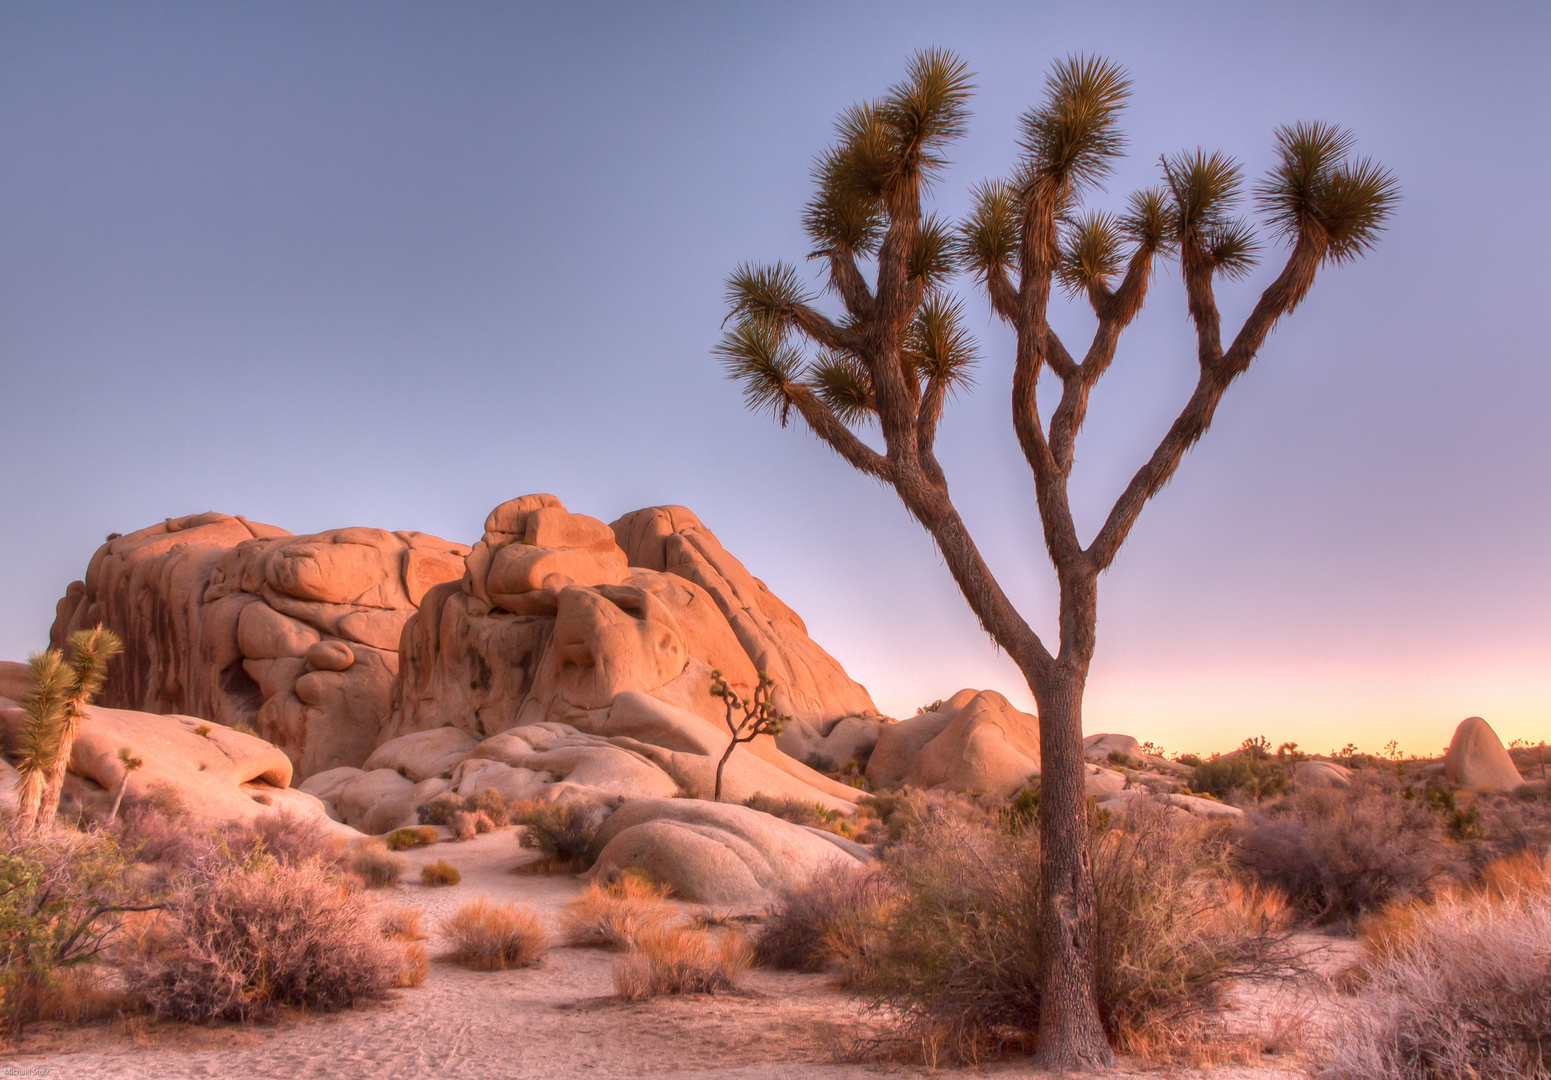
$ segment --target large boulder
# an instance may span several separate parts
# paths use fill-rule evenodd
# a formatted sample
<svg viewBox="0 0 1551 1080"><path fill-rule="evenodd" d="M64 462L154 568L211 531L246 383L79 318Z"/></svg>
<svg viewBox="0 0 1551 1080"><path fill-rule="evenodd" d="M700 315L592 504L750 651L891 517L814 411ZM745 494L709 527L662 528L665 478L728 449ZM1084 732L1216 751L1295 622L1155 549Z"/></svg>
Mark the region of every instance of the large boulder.
<svg viewBox="0 0 1551 1080"><path fill-rule="evenodd" d="M1294 783L1301 787L1329 787L1346 788L1351 784L1352 771L1348 768L1328 761L1312 760L1301 763L1294 772Z"/></svg>
<svg viewBox="0 0 1551 1080"><path fill-rule="evenodd" d="M997 692L965 690L913 718L882 728L867 767L867 777L878 788L893 788L901 785L1010 795L1041 774L1038 717L1019 711Z"/></svg>
<svg viewBox="0 0 1551 1080"><path fill-rule="evenodd" d="M1118 752L1128 759L1142 759L1141 744L1131 735L1101 733L1084 737L1083 743L1083 754L1086 759L1102 763L1107 761L1111 753Z"/></svg>
<svg viewBox="0 0 1551 1080"><path fill-rule="evenodd" d="M687 901L753 907L767 904L782 891L800 886L820 870L835 864L860 865L858 858L840 840L743 806L686 799L640 799L627 803L605 820L594 841L592 874L606 881L632 867L671 887L676 896Z"/></svg>
<svg viewBox="0 0 1551 1080"><path fill-rule="evenodd" d="M327 819L324 805L311 795L289 787L293 774L291 762L281 750L254 736L191 716L154 714L89 705L70 752L68 792L81 801L83 811L104 817L126 772L119 755L121 748L142 761L141 767L129 772L124 794L127 805L168 792L175 794L195 831L231 823L248 823L263 815L284 811L305 818ZM15 746L28 719L19 699L26 694L25 684L2 687L20 694L0 697L0 725L7 746ZM8 764L0 775L0 799L16 773Z"/></svg>
<svg viewBox="0 0 1551 1080"><path fill-rule="evenodd" d="M419 533L351 528L302 537L239 517L208 513L178 518L109 540L93 555L84 580L71 585L58 605L50 642L57 648L73 630L105 624L125 641L125 654L113 663L102 704L149 712L191 714L231 727L250 728L285 752L301 776L343 765L359 766L376 746L391 708L400 633L429 587L462 576L465 547Z"/></svg>
<svg viewBox="0 0 1551 1080"><path fill-rule="evenodd" d="M1508 752L1490 725L1482 717L1470 717L1461 722L1453 736L1444 759L1444 776L1451 782L1467 788L1485 791L1512 791L1524 783Z"/></svg>

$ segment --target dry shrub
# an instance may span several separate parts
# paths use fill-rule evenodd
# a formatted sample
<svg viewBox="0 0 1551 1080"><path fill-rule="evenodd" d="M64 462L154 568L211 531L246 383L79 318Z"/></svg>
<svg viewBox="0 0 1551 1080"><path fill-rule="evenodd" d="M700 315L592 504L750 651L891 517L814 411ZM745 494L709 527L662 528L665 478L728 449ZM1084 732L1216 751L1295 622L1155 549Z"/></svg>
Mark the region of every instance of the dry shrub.
<svg viewBox="0 0 1551 1080"><path fill-rule="evenodd" d="M471 841L477 834L475 815L465 811L459 811L451 815L448 823L454 832L454 839L459 842Z"/></svg>
<svg viewBox="0 0 1551 1080"><path fill-rule="evenodd" d="M377 842L364 842L348 860L349 870L360 878L371 889L391 888L397 884L408 863L403 857L389 853Z"/></svg>
<svg viewBox="0 0 1551 1080"><path fill-rule="evenodd" d="M421 985L429 971L428 951L423 943L427 936L422 929L423 911L417 907L402 905L392 908L383 914L380 925L384 937L398 944L402 951L402 961L394 976L392 984L395 988L409 988Z"/></svg>
<svg viewBox="0 0 1551 1080"><path fill-rule="evenodd" d="M663 995L701 993L736 990L751 961L749 946L740 934L693 931L678 927L664 927L641 933L627 953L615 962L613 980L617 995L627 1002Z"/></svg>
<svg viewBox="0 0 1551 1080"><path fill-rule="evenodd" d="M895 895L889 879L878 869L837 864L824 868L799 887L783 892L769 912L753 947L754 960L764 966L811 972L838 966L844 983L850 984L876 954L884 939Z"/></svg>
<svg viewBox="0 0 1551 1080"><path fill-rule="evenodd" d="M233 824L218 832L212 840L222 847L231 862L245 862L260 850L282 863L297 864L311 860L326 863L334 863L342 858L344 843L317 817L305 817L283 810L276 813L263 815L246 824Z"/></svg>
<svg viewBox="0 0 1551 1080"><path fill-rule="evenodd" d="M395 988L413 988L422 985L429 971L429 959L426 947L423 943L416 941L400 943L403 954L402 962L392 979L391 985Z"/></svg>
<svg viewBox="0 0 1551 1080"><path fill-rule="evenodd" d="M428 887L444 887L457 885L461 880L461 873L444 859L422 866L421 873L422 884Z"/></svg>
<svg viewBox="0 0 1551 1080"><path fill-rule="evenodd" d="M425 940L427 936L422 929L423 910L417 907L405 905L399 905L385 912L381 919L381 931L388 939L406 942Z"/></svg>
<svg viewBox="0 0 1551 1080"><path fill-rule="evenodd" d="M386 836L386 843L389 849L396 851L406 850L413 847L433 844L438 841L439 835L434 826L423 825L415 828L403 828L392 831Z"/></svg>
<svg viewBox="0 0 1551 1080"><path fill-rule="evenodd" d="M591 806L575 803L556 804L530 801L514 805L513 820L523 827L520 843L523 848L539 851L546 856L549 869L585 869L587 853L598 830L597 809Z"/></svg>
<svg viewBox="0 0 1551 1080"><path fill-rule="evenodd" d="M514 904L494 904L479 896L441 923L442 933L452 942L454 949L448 959L473 970L502 970L530 966L547 947L547 936L537 915L528 908Z"/></svg>
<svg viewBox="0 0 1551 1080"><path fill-rule="evenodd" d="M1013 1047L1032 1047L1040 1004L1040 854L1035 831L1010 832L949 814L927 822L891 853L886 870L898 894L885 937L858 975L859 986L875 1006L891 1009L902 1019L906 1035L932 1052L970 1061ZM1111 1039L1134 1046L1167 1038L1201 1040L1229 983L1238 976L1286 972L1289 964L1284 936L1246 916L1244 906L1230 904L1212 884L1213 851L1162 807L1137 799L1092 842L1097 914L1097 998L1101 1018Z"/></svg>
<svg viewBox="0 0 1551 1080"><path fill-rule="evenodd" d="M283 1006L333 1012L378 994L391 983L400 964L399 951L382 936L369 900L348 890L316 862L290 865L261 861L252 868L235 865L187 879L170 894L164 914L131 936L119 959L128 992L158 1014L191 1020L265 1018Z"/></svg>
<svg viewBox="0 0 1551 1080"><path fill-rule="evenodd" d="M642 933L662 929L672 917L672 911L664 902L669 889L634 875L622 875L606 885L591 881L580 895L568 902L561 914L562 933L569 945L582 947L599 946L614 949L624 949L632 946Z"/></svg>
<svg viewBox="0 0 1551 1080"><path fill-rule="evenodd" d="M208 841L189 829L187 810L179 790L164 781L155 781L138 797L126 796L118 817L107 829L126 853L139 861L173 867L188 867L198 861L208 847Z"/></svg>
<svg viewBox="0 0 1551 1080"><path fill-rule="evenodd" d="M478 830L482 833L492 828L509 824L512 818L514 804L494 790L487 788L468 798L451 792L439 796L418 808L417 815L421 824L452 826L455 814L464 813L476 815L483 814L489 825Z"/></svg>
<svg viewBox="0 0 1551 1080"><path fill-rule="evenodd" d="M1321 1053L1323 1080L1431 1080L1444 1077L1543 1078L1551 1075L1551 895L1543 889L1525 889L1510 899L1481 890L1446 896L1427 908L1416 904L1402 934L1390 939L1364 962L1365 983L1355 1006L1340 1011Z"/></svg>
<svg viewBox="0 0 1551 1080"><path fill-rule="evenodd" d="M1251 812L1239 838L1237 859L1261 880L1280 889L1316 921L1346 923L1395 901L1424 897L1462 871L1461 863L1449 846L1438 818L1422 806L1385 789L1378 782L1358 775L1347 788L1325 787L1300 790L1266 813Z"/></svg>
<svg viewBox="0 0 1551 1080"><path fill-rule="evenodd" d="M757 793L742 804L747 807L799 825L828 831L844 837L853 837L857 830L845 813L826 807L818 802L792 797L774 797Z"/></svg>

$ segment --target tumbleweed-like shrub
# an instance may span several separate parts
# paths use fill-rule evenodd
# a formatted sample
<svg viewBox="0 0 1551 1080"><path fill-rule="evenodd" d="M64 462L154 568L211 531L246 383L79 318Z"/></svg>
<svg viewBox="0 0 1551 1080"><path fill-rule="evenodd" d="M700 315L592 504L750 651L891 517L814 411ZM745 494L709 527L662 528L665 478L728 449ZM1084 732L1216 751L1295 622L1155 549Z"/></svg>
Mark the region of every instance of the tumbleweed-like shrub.
<svg viewBox="0 0 1551 1080"><path fill-rule="evenodd" d="M622 875L606 885L593 881L586 886L580 895L568 902L561 914L561 931L568 944L581 947L598 946L614 949L627 949L644 933L661 929L671 920L673 912L664 901L669 891L666 887L632 875Z"/></svg>
<svg viewBox="0 0 1551 1080"><path fill-rule="evenodd" d="M441 931L454 947L448 958L467 968L486 971L525 967L533 963L547 946L547 936L537 915L528 908L514 904L491 903L482 896L466 904L442 922Z"/></svg>
<svg viewBox="0 0 1551 1080"><path fill-rule="evenodd" d="M1347 788L1323 787L1300 790L1265 812L1252 811L1238 839L1237 860L1264 882L1276 886L1316 921L1347 923L1393 902L1426 897L1461 874L1461 859L1447 841L1442 822L1417 799L1407 799L1358 774Z"/></svg>
<svg viewBox="0 0 1551 1080"><path fill-rule="evenodd" d="M439 835L434 826L422 825L414 828L400 828L389 833L386 838L386 844L391 850L398 851L406 850L413 847L433 844L438 841Z"/></svg>
<svg viewBox="0 0 1551 1080"><path fill-rule="evenodd" d="M595 808L577 803L528 803L519 808L513 820L522 827L521 847L543 853L556 868L585 868L586 856L599 827Z"/></svg>
<svg viewBox="0 0 1551 1080"><path fill-rule="evenodd" d="M293 865L264 860L253 866L232 865L185 880L170 893L163 916L133 933L118 959L128 992L159 1015L197 1021L262 1019L285 1006L330 1013L376 996L392 983L402 961L398 949L383 936L371 903L364 894L352 893L316 861Z"/></svg>
<svg viewBox="0 0 1551 1080"><path fill-rule="evenodd" d="M810 972L840 967L843 981L849 983L870 962L885 939L888 916L896 896L887 875L875 867L858 867L836 864L820 870L804 884L783 892L769 911L753 945L753 961L764 966Z"/></svg>
<svg viewBox="0 0 1551 1080"><path fill-rule="evenodd" d="M377 889L390 888L396 885L408 864L407 859L386 850L378 843L365 843L348 858L348 869L363 881L368 888Z"/></svg>
<svg viewBox="0 0 1551 1080"><path fill-rule="evenodd" d="M709 993L734 990L750 965L751 957L747 942L738 933L697 931L678 927L664 927L641 933L627 952L614 963L613 982L617 995L627 1002L674 994Z"/></svg>
<svg viewBox="0 0 1551 1080"><path fill-rule="evenodd" d="M899 1016L910 1039L927 1038L951 1056L972 1060L1009 1048L1032 1048L1040 1003L1040 873L1037 831L1030 829L1015 832L945 813L925 822L891 852L884 869L897 896L887 921L887 934L855 976L864 997ZM1238 917L1239 909L1224 902L1213 876L1211 853L1161 807L1138 799L1092 838L1097 914L1097 1001L1106 1032L1122 1048L1134 1042L1156 1050L1162 1030L1177 1042L1195 1038L1211 1021L1232 978L1244 974L1285 971L1284 937L1269 926Z"/></svg>
<svg viewBox="0 0 1551 1080"><path fill-rule="evenodd" d="M1356 1002L1340 1010L1321 1052L1320 1080L1434 1080L1438 1078L1471 1077L1535 1080L1551 1076L1551 895L1542 889L1523 890L1509 900L1479 889L1445 896L1433 905L1414 904L1402 930L1393 921L1383 924L1391 936L1380 948L1370 949L1363 965L1364 982Z"/></svg>

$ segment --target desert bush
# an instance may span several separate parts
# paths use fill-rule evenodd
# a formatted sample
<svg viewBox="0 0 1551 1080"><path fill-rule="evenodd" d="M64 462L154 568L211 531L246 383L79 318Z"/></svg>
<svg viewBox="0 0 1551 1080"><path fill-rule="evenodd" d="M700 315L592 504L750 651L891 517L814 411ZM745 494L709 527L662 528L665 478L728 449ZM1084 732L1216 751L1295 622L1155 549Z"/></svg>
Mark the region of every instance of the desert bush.
<svg viewBox="0 0 1551 1080"><path fill-rule="evenodd" d="M869 819L858 838L862 842L878 844L881 849L899 843L916 830L939 818L954 818L979 826L988 826L994 823L999 806L988 807L967 796L947 790L924 790L906 786L894 791L863 796L859 801L859 808Z"/></svg>
<svg viewBox="0 0 1551 1080"><path fill-rule="evenodd" d="M263 815L246 824L234 824L218 832L214 838L218 846L223 846L233 862L245 862L257 851L262 851L283 863L295 865L309 860L333 864L342 858L344 845L319 817L305 817L283 810L277 813Z"/></svg>
<svg viewBox="0 0 1551 1080"><path fill-rule="evenodd" d="M875 1006L890 1009L902 1018L907 1034L929 1038L953 1056L972 1059L1001 1048L1032 1045L1040 1003L1040 870L1037 831L1011 832L946 814L924 825L890 853L885 867L897 894L885 938L858 974L858 985ZM1106 1032L1120 1044L1166 1030L1181 1038L1206 1026L1230 980L1243 974L1286 970L1283 937L1264 925L1250 925L1218 897L1198 872L1211 853L1160 807L1138 799L1093 839L1097 913L1097 999Z"/></svg>
<svg viewBox="0 0 1551 1080"><path fill-rule="evenodd" d="M1551 895L1538 888L1519 892L1514 900L1495 899L1483 890L1446 896L1432 906L1414 904L1404 933L1364 961L1365 981L1355 1005L1341 1010L1329 1032L1317 1075L1327 1080L1430 1080L1455 1077L1544 1078L1551 1075Z"/></svg>
<svg viewBox="0 0 1551 1080"><path fill-rule="evenodd" d="M475 815L465 811L460 811L453 814L450 819L449 824L454 833L454 839L459 842L463 842L474 839L477 834Z"/></svg>
<svg viewBox="0 0 1551 1080"><path fill-rule="evenodd" d="M167 783L158 781L152 783L143 795L125 799L120 814L107 828L125 853L138 861L177 868L190 866L206 854L209 845L207 840L189 828L186 807L178 790Z"/></svg>
<svg viewBox="0 0 1551 1080"><path fill-rule="evenodd" d="M592 807L574 803L529 803L519 809L514 819L523 828L520 843L523 848L539 851L558 867L585 867L587 853L599 827Z"/></svg>
<svg viewBox="0 0 1551 1080"><path fill-rule="evenodd" d="M1283 762L1271 757L1242 750L1230 756L1215 756L1195 766L1190 783L1191 790L1224 799L1236 790L1256 800L1263 800L1284 790L1288 782L1288 773Z"/></svg>
<svg viewBox="0 0 1551 1080"><path fill-rule="evenodd" d="M461 874L457 869L443 859L422 866L421 873L422 884L428 887L442 887L458 885L461 880Z"/></svg>
<svg viewBox="0 0 1551 1080"><path fill-rule="evenodd" d="M571 946L600 946L615 949L627 949L645 932L662 929L672 917L672 910L663 902L668 894L667 888L634 875L622 875L606 885L591 881L580 895L568 902L561 914L562 933Z"/></svg>
<svg viewBox="0 0 1551 1080"><path fill-rule="evenodd" d="M487 788L480 791L467 802L467 807L470 811L484 814L490 821L494 828L511 824L513 803L493 789Z"/></svg>
<svg viewBox="0 0 1551 1080"><path fill-rule="evenodd" d="M399 950L383 937L369 900L351 891L317 861L291 866L262 857L247 865L230 865L202 874L191 874L170 894L162 917L134 932L117 959L129 994L161 1015L190 1020L265 1018L283 1006L332 1012L377 995L391 983L400 964Z"/></svg>
<svg viewBox="0 0 1551 1080"><path fill-rule="evenodd" d="M694 931L678 927L664 927L642 933L628 951L616 961L613 971L613 981L617 996L630 1002L670 994L711 993L736 989L751 960L748 944L740 934Z"/></svg>
<svg viewBox="0 0 1551 1080"><path fill-rule="evenodd" d="M441 923L442 932L453 944L454 950L448 957L460 965L475 970L500 970L530 966L547 947L547 936L539 919L530 909L518 905L490 903L482 896L464 905Z"/></svg>
<svg viewBox="0 0 1551 1080"><path fill-rule="evenodd" d="M0 851L0 1045L10 1041L37 1017L84 965L96 958L128 910L145 906L126 884L124 854L110 834L57 831L34 837L7 835L5 849Z"/></svg>
<svg viewBox="0 0 1551 1080"><path fill-rule="evenodd" d="M438 841L439 835L433 826L424 825L414 828L400 828L389 833L386 838L387 848L396 851L406 850L413 847L433 844Z"/></svg>
<svg viewBox="0 0 1551 1080"><path fill-rule="evenodd" d="M398 905L383 913L380 922L382 933L391 940L406 941L414 941L425 940L427 935L422 931L423 910L417 907L406 905Z"/></svg>
<svg viewBox="0 0 1551 1080"><path fill-rule="evenodd" d="M1458 854L1449 847L1437 815L1360 775L1347 788L1325 787L1296 792L1266 812L1251 811L1238 840L1237 859L1262 881L1279 888L1318 922L1348 922L1395 901L1424 896L1462 872Z"/></svg>
<svg viewBox="0 0 1551 1080"><path fill-rule="evenodd" d="M360 878L368 888L375 889L390 888L396 885L408 864L406 859L387 851L378 843L364 843L348 859L348 869Z"/></svg>
<svg viewBox="0 0 1551 1080"><path fill-rule="evenodd" d="M463 797L452 791L438 796L417 808L417 819L423 825L450 825L454 814L467 811L467 805Z"/></svg>
<svg viewBox="0 0 1551 1080"><path fill-rule="evenodd" d="M828 808L817 802L793 797L774 797L757 793L742 805L796 824L828 831L844 837L854 836L856 831L846 814L838 810Z"/></svg>
<svg viewBox="0 0 1551 1080"><path fill-rule="evenodd" d="M878 868L835 865L822 869L803 885L783 892L769 911L753 946L753 960L763 966L812 972L838 965L844 983L851 983L874 958L886 935L888 915L896 897L888 879Z"/></svg>

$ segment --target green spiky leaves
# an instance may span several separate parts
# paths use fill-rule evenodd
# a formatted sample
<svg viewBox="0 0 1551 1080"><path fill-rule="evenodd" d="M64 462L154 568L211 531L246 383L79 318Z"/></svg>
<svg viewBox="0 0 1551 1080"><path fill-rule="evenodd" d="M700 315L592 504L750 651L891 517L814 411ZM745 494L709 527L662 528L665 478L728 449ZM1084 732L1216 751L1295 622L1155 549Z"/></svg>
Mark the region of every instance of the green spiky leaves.
<svg viewBox="0 0 1551 1080"><path fill-rule="evenodd" d="M1111 215L1101 212L1088 212L1071 221L1064 231L1064 241L1056 271L1056 279L1071 295L1096 286L1106 288L1112 278L1122 270L1125 261L1124 244L1125 237L1119 222Z"/></svg>
<svg viewBox="0 0 1551 1080"><path fill-rule="evenodd" d="M1122 154L1125 141L1117 123L1132 86L1122 67L1100 57L1071 56L1055 64L1046 79L1046 102L1042 107L1028 111L1022 118L1020 143L1025 155L1023 166L1025 190L1048 185L1060 205L1103 180L1112 170L1114 160Z"/></svg>
<svg viewBox="0 0 1551 1080"><path fill-rule="evenodd" d="M865 368L859 359L848 354L825 350L820 353L810 373L808 383L814 391L834 412L843 423L852 425L865 419L874 412L875 406L871 381Z"/></svg>
<svg viewBox="0 0 1551 1080"><path fill-rule="evenodd" d="M82 706L99 693L106 679L108 662L123 651L123 643L112 630L99 626L90 630L72 632L67 641L69 664L74 676L73 700Z"/></svg>
<svg viewBox="0 0 1551 1080"><path fill-rule="evenodd" d="M990 272L1008 269L1016 257L1022 224L1022 201L1013 185L1002 181L987 181L971 189L972 211L959 230L959 245L961 256L966 266L983 280Z"/></svg>
<svg viewBox="0 0 1551 1080"><path fill-rule="evenodd" d="M974 340L964 326L962 301L951 301L940 295L934 295L925 302L908 328L902 347L902 357L914 366L919 382L939 382L950 395L974 385L972 370L978 358Z"/></svg>
<svg viewBox="0 0 1551 1080"><path fill-rule="evenodd" d="M730 331L713 351L721 359L727 377L742 386L746 407L756 413L768 411L785 427L791 404L790 388L802 375L805 364L802 354L787 342L784 326L777 321L746 316Z"/></svg>
<svg viewBox="0 0 1551 1080"><path fill-rule="evenodd" d="M950 52L933 49L916 53L907 66L906 80L889 90L883 100L855 105L843 112L836 124L836 142L816 161L813 172L817 190L805 209L804 224L819 253L875 253L886 228L888 198L903 187L929 181L946 163L943 148L963 134L968 118L967 102L973 87L966 65Z"/></svg>
<svg viewBox="0 0 1551 1080"><path fill-rule="evenodd" d="M18 770L24 773L47 773L52 766L58 751L61 731L75 687L75 674L57 650L47 650L29 655L28 664L33 686L22 703L28 719L22 733Z"/></svg>
<svg viewBox="0 0 1551 1080"><path fill-rule="evenodd" d="M1248 221L1232 214L1242 191L1242 170L1236 161L1223 153L1198 150L1163 159L1163 168L1175 202L1174 215L1175 233L1191 260L1197 260L1212 271L1231 279L1242 278L1253 268L1260 246Z"/></svg>
<svg viewBox="0 0 1551 1080"><path fill-rule="evenodd" d="M1256 204L1272 226L1291 240L1310 227L1322 230L1328 243L1324 258L1337 263L1353 260L1372 248L1399 198L1399 185L1392 174L1367 158L1351 160L1346 157L1355 140L1350 131L1330 124L1315 122L1282 126L1276 132L1280 161L1256 188Z"/></svg>
<svg viewBox="0 0 1551 1080"><path fill-rule="evenodd" d="M809 303L812 298L805 289L795 269L784 263L767 266L746 263L739 266L728 279L724 296L732 317L783 326L789 323L796 308Z"/></svg>

